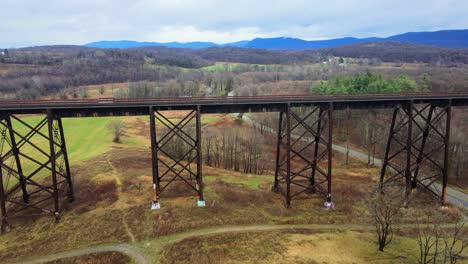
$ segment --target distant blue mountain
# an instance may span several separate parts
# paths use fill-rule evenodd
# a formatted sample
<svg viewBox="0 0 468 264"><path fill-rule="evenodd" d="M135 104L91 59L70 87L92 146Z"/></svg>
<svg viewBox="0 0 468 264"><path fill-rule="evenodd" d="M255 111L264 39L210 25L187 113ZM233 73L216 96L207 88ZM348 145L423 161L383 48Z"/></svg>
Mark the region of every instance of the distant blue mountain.
<svg viewBox="0 0 468 264"><path fill-rule="evenodd" d="M121 40L119 41L101 41L84 44L88 47L101 48L121 48L119 49L132 48L142 47L157 46L175 48L183 48L200 49L218 46L229 46L242 47L250 41L241 41L232 43L222 44L218 44L211 42L188 42L184 43L176 42L161 43L157 42L142 42L126 40Z"/></svg>
<svg viewBox="0 0 468 264"><path fill-rule="evenodd" d="M308 41L300 39L294 38L289 38L281 37L279 38L257 38L247 43L244 47L255 48L269 49L290 50L296 50L313 49L326 48L343 45L356 43L363 42L379 40L379 38L365 38L361 39L349 37L344 38L332 39L328 40Z"/></svg>
<svg viewBox="0 0 468 264"><path fill-rule="evenodd" d="M412 44L456 48L468 48L468 29L466 30L447 30L431 32L411 32L393 36L386 38L378 38L374 37L368 38L355 38L351 37L323 40L316 40L310 41L294 38L281 37L275 38L256 38L250 41L246 40L237 42L223 44L219 44L211 42L189 42L185 43L175 42L162 43L154 42L141 42L125 40L117 41L101 41L85 44L86 47L105 48L129 48L153 46L161 46L175 48L183 48L200 49L212 47L217 47L228 46L278 50L298 50L328 48L343 45L373 41L384 41L386 40Z"/></svg>
<svg viewBox="0 0 468 264"><path fill-rule="evenodd" d="M464 48L468 47L468 29L466 30L444 30L432 32L410 32L398 35L392 36L385 39L400 42L414 44L434 46L456 48Z"/></svg>

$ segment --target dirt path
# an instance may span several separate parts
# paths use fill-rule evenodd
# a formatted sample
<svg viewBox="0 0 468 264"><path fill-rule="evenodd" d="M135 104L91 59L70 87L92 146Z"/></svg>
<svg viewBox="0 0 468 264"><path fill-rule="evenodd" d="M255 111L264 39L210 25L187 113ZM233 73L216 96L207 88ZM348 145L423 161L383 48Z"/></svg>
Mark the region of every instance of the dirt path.
<svg viewBox="0 0 468 264"><path fill-rule="evenodd" d="M17 262L9 262L16 264L35 264L44 263L61 259L82 256L94 253L113 252L119 252L129 256L135 263L144 264L154 263L158 259L161 249L165 246L182 240L188 238L201 236L234 232L263 231L293 229L330 230L369 230L373 228L371 225L337 225L309 224L307 225L264 225L242 226L231 226L203 229L161 237L151 241L148 241L137 244L130 244L126 243L110 245L100 245L53 254L45 256L33 257ZM145 251L150 252L153 257L150 257ZM143 251L140 247L144 248Z"/></svg>
<svg viewBox="0 0 468 264"><path fill-rule="evenodd" d="M100 245L92 247L74 250L43 256L31 258L18 262L11 262L14 263L22 263L35 264L44 263L48 262L62 259L82 256L95 253L114 252L119 252L124 254L130 257L135 263L142 264L147 264L151 263L145 254L141 250L136 247L132 246L128 244L117 244L115 245Z"/></svg>
<svg viewBox="0 0 468 264"><path fill-rule="evenodd" d="M122 218L122 222L126 233L130 239L131 242L134 243L136 242L135 236L133 234L130 229L126 220L125 210L122 210L121 208ZM117 170L113 164L109 157L107 158L107 162L109 166L112 170L113 175L117 176L118 173ZM118 190L119 198L122 191L122 186L123 185L119 184Z"/></svg>
<svg viewBox="0 0 468 264"><path fill-rule="evenodd" d="M119 252L129 256L135 263L142 264L157 263L162 249L166 246L188 238L235 232L248 232L296 229L301 229L325 231L369 231L374 229L373 225L359 224L297 224L293 225L262 225L240 226L227 226L203 229L185 232L157 238L153 240L145 241L134 244L130 244L126 243L110 245L100 245L53 254L47 256L35 257L31 257L22 261L9 263L14 264L35 264L48 262L65 258L77 257L93 253L114 252ZM412 225L405 224L397 227L401 228L407 228ZM441 227L452 227L454 224L448 224Z"/></svg>

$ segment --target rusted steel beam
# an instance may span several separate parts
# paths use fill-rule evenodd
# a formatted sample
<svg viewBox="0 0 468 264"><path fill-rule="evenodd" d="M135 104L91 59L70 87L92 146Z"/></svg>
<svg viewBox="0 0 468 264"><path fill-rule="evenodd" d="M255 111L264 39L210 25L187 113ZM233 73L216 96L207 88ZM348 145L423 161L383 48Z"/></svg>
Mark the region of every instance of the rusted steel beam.
<svg viewBox="0 0 468 264"><path fill-rule="evenodd" d="M280 163L280 156L282 140L283 136L282 135L282 128L283 118L284 112L281 111L279 114L278 126L277 137L276 159L275 166L275 175L273 189L274 192L279 192L279 183Z"/></svg>
<svg viewBox="0 0 468 264"><path fill-rule="evenodd" d="M393 116L381 171L380 186L381 190L391 182L398 183L403 177L406 184L406 200L405 205L407 205L410 199L411 190L415 188L420 187L434 195L435 198L439 199L441 204L445 204L446 189L448 177L448 164L451 110L450 100L446 101L444 105L436 104L423 105L417 109L411 99L400 112L400 122L396 122L398 113L396 108ZM442 181L442 190L434 184L439 180ZM403 164L403 166L398 166L398 164ZM406 143L402 142L404 138Z"/></svg>
<svg viewBox="0 0 468 264"><path fill-rule="evenodd" d="M68 191L67 195L70 202L73 200L73 187L62 121L53 110L48 110L46 117L35 125L28 124L16 116L2 114L2 120L0 120L0 126L4 128L1 143L2 147L6 141L10 147L0 149L0 165L2 172L3 181L8 182L9 186L1 186L2 198L4 205L4 219L20 216L25 216L22 212L33 208L39 214L46 212L53 214L58 221L60 217L60 195L65 187ZM23 150L26 146L31 147L38 151L38 155L42 156L46 160L42 161L38 157L25 154ZM30 130L23 134L19 133L12 125L11 118ZM36 136L47 139L48 147L44 150L33 140ZM26 172L21 165L22 157L32 162L35 168L31 168ZM50 174L51 183L44 179L38 180L34 178L40 172L46 171ZM44 135L40 130L47 124L47 131ZM48 200L53 200L53 209L49 208ZM22 192L22 196L18 196L18 192ZM12 178L18 182L9 181Z"/></svg>
<svg viewBox="0 0 468 264"><path fill-rule="evenodd" d="M0 159L0 210L2 219L1 220L1 232L8 232L9 228L8 215L7 216L6 204L6 200L3 175L3 170L1 165L2 165L4 160Z"/></svg>
<svg viewBox="0 0 468 264"><path fill-rule="evenodd" d="M411 191L412 169L411 171L412 159L411 161L412 155L412 145L413 123L413 111L414 105L412 100L410 100L407 105L408 121L407 135L406 148L406 168L405 172L406 186L406 195L407 201L408 201Z"/></svg>
<svg viewBox="0 0 468 264"><path fill-rule="evenodd" d="M383 191L383 187L385 172L386 174L387 166L389 161L389 157L390 149L393 137L395 133L394 128L395 130L395 125L399 110L399 106L395 107L393 112L392 119L388 136L385 152L381 170L380 173L380 182L379 187L381 192Z"/></svg>
<svg viewBox="0 0 468 264"><path fill-rule="evenodd" d="M204 206L202 170L201 137L201 106L194 106L179 122L174 122L170 119L166 117L163 111L158 111L153 107L149 107L152 153L152 164L154 191L154 195L152 209L159 209L158 201L161 194L170 186L177 182L183 182L198 194L199 199L198 206ZM185 149L178 157L174 156L173 150L170 144L174 140L181 140L177 144L182 144ZM196 169L191 167L191 163L196 163ZM159 154L165 156L165 160L160 157ZM154 208L155 204L158 204L158 208ZM160 182L164 182L163 187ZM159 133L158 128L161 130Z"/></svg>
<svg viewBox="0 0 468 264"><path fill-rule="evenodd" d="M444 155L443 176L443 183L442 187L441 204L444 205L446 204L446 199L448 179L449 161L449 157L450 153L449 149L450 145L450 134L451 120L451 116L452 100L449 100L447 105L445 109L446 113L446 124L445 131L444 146Z"/></svg>
<svg viewBox="0 0 468 264"><path fill-rule="evenodd" d="M10 116L7 116L5 120L8 128L12 128L11 129L7 129L9 132L10 139L11 149L12 152L15 157L15 159L17 170L19 174L19 181L21 186L23 197L24 204L25 203L27 203L29 199L29 195L26 188L26 181L24 176L22 167L19 155L19 148L16 142L16 139L13 130L13 128Z"/></svg>
<svg viewBox="0 0 468 264"><path fill-rule="evenodd" d="M161 190L160 185L158 157L158 145L156 131L155 116L155 112L153 106L149 106L150 128L151 147L152 161L152 169L153 191L153 201L152 208L156 210L159 206L158 201L159 203L159 195Z"/></svg>
<svg viewBox="0 0 468 264"><path fill-rule="evenodd" d="M334 107L333 102L330 102L328 106L328 143L327 147L328 151L328 185L327 202L331 203L332 184L332 167L333 153L332 149L333 135L333 109ZM334 205L330 204L330 207Z"/></svg>
<svg viewBox="0 0 468 264"><path fill-rule="evenodd" d="M317 167L319 146L320 136L322 128L322 123L323 109L321 106L319 111L316 132L314 139L314 149L313 160L311 176L310 183L312 188L311 189L312 192L315 192L315 182L316 182L315 178Z"/></svg>
<svg viewBox="0 0 468 264"><path fill-rule="evenodd" d="M73 202L74 200L74 193L72 177L69 163L68 154L63 126L62 121L62 120L59 116L57 119L57 125L59 130L61 145L62 145L61 149L61 153L63 153L64 162L66 175L66 179L68 187L68 191L67 194L69 202Z"/></svg>
<svg viewBox="0 0 468 264"><path fill-rule="evenodd" d="M291 127L291 106L288 102L286 109L286 157L287 161L286 166L286 198L285 205L286 207L290 207L291 201L291 191L290 187L291 183L291 132L292 134Z"/></svg>
<svg viewBox="0 0 468 264"><path fill-rule="evenodd" d="M430 128L432 117L435 107L434 105L430 105L430 107L428 115L426 121L426 123L423 129L421 146L420 149L418 157L416 161L416 166L413 177L412 186L413 189L416 188L417 183L417 179L420 169L421 163L423 160L423 156L428 136L429 136Z"/></svg>
<svg viewBox="0 0 468 264"><path fill-rule="evenodd" d="M332 153L331 149L332 145L333 121L332 123L333 104L327 103L311 109L305 108L293 109L292 104L287 104L285 108L285 127L286 131L283 137L283 118L281 117L281 121L279 125L277 148L277 160L275 174L275 184L272 189L277 190L284 196L286 208L290 206L293 199L298 199L305 198L304 194L318 193L324 197L326 201L325 205L328 207L334 206L331 202L331 181ZM285 152L281 160L281 149L279 146L284 142ZM323 168L319 167L322 160L325 163Z"/></svg>
<svg viewBox="0 0 468 264"><path fill-rule="evenodd" d="M53 125L54 119L54 114L52 110L47 110L48 126L49 141L50 153L49 159L50 159L52 179L53 185L53 190L54 210L54 214L57 222L60 218L60 214L59 193L57 181L57 164L55 148L54 135L54 129Z"/></svg>
<svg viewBox="0 0 468 264"><path fill-rule="evenodd" d="M196 112L196 153L197 159L196 157L197 163L197 184L199 196L199 201L198 205L200 206L204 206L203 185L202 164L202 157L201 132L202 134L201 127L201 109L200 105L197 105Z"/></svg>

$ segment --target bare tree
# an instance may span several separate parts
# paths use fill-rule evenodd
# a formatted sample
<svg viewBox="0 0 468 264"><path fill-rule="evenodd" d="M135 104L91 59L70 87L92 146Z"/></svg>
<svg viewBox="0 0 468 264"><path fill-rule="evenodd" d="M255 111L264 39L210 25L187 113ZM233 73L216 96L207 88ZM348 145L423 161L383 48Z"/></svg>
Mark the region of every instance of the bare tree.
<svg viewBox="0 0 468 264"><path fill-rule="evenodd" d="M112 134L113 136L113 142L118 143L120 143L121 136L123 135L125 127L125 124L123 120L112 120L112 121L108 123L107 127Z"/></svg>
<svg viewBox="0 0 468 264"><path fill-rule="evenodd" d="M467 222L466 218L464 216L461 221L457 222L456 225L447 232L447 236L444 240L445 247L444 254L444 263L448 263L455 264L460 259L462 254L468 246L468 237L466 233L465 226Z"/></svg>
<svg viewBox="0 0 468 264"><path fill-rule="evenodd" d="M370 212L375 226L378 237L378 248L381 252L393 239L393 225L398 222L401 215L401 210L403 203L401 197L405 197L400 191L395 189L388 189L385 194L382 194L378 191L375 192L374 196L369 203Z"/></svg>
<svg viewBox="0 0 468 264"><path fill-rule="evenodd" d="M439 218L436 218L436 222L431 226L421 226L419 223L417 228L418 232L418 240L419 250L418 263L423 264L437 263L440 251L439 246L441 242L441 230Z"/></svg>

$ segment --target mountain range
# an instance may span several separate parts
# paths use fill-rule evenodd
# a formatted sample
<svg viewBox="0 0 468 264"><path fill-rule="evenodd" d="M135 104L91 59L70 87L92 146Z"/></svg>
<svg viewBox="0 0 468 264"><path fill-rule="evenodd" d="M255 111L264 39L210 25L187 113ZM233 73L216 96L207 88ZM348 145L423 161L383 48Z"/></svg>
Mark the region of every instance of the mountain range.
<svg viewBox="0 0 468 264"><path fill-rule="evenodd" d="M210 42L169 42L165 43L155 42L142 42L126 40L114 41L101 41L89 43L84 45L88 47L103 48L122 48L120 49L154 46L161 46L175 48L183 48L200 49L214 47L220 47L227 46L279 50L303 50L310 49L329 48L343 45L375 41L391 41L411 44L432 46L454 48L468 48L468 29L462 30L445 30L429 32L410 32L392 36L385 38L372 37L368 38L358 38L350 37L322 40L315 40L309 41L296 38L283 37L273 38L256 38L252 40L246 40L237 42L221 44Z"/></svg>

